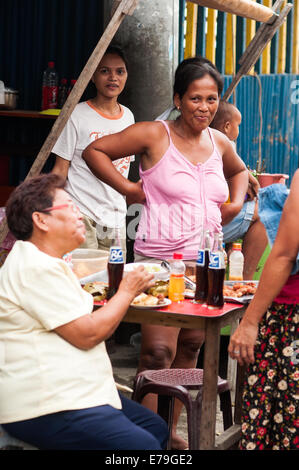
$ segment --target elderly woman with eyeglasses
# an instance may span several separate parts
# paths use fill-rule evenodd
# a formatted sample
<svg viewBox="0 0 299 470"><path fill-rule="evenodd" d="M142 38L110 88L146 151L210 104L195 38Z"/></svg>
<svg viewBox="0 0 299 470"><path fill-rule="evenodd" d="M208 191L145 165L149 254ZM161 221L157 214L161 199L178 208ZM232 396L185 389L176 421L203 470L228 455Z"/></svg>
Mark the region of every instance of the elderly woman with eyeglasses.
<svg viewBox="0 0 299 470"><path fill-rule="evenodd" d="M165 448L168 433L166 424L159 416L137 403L119 395L113 377L111 364L105 348L105 341L114 331L124 316L134 297L153 284L153 276L141 268L124 277L115 296L103 307L93 311L93 297L83 290L78 280L63 258L64 254L76 248L85 240L85 228L81 214L65 191L63 179L54 173L28 179L15 190L7 203L6 212L9 229L17 239L0 272L0 423L9 434L40 449L92 449L115 450L158 449Z"/></svg>

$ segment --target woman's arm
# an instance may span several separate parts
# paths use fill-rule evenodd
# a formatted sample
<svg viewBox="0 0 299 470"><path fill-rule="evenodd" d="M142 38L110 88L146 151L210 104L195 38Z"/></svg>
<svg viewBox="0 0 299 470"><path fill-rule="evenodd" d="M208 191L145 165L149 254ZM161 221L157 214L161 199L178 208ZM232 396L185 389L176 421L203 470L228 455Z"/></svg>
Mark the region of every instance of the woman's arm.
<svg viewBox="0 0 299 470"><path fill-rule="evenodd" d="M133 202L140 203L144 202L145 198L141 185L130 181L121 175L116 169L112 162L113 161L127 156L139 154L147 154L152 144L152 129L154 129L159 125L156 123L141 122L130 126L121 132L103 137L90 144L84 151L82 156L91 170L100 180L109 185L121 194L127 197Z"/></svg>
<svg viewBox="0 0 299 470"><path fill-rule="evenodd" d="M91 314L85 315L73 321L59 327L53 330L58 334L73 345L84 350L88 350L110 337L118 326L122 319L126 313L128 308L134 297L154 285L153 279L153 275L149 273L142 266L137 269L127 274L122 280L117 293L108 301L106 305L101 308L96 310Z"/></svg>
<svg viewBox="0 0 299 470"><path fill-rule="evenodd" d="M222 224L225 225L228 223L239 213L243 206L248 186L248 171L244 163L235 151L233 146L224 134L220 133L220 145L223 150L223 171L229 187L230 203L222 205L221 209L222 219Z"/></svg>
<svg viewBox="0 0 299 470"><path fill-rule="evenodd" d="M230 341L229 350L231 357L236 358L240 364L249 363L254 361L254 346L258 331L258 325L265 312L274 299L279 293L286 282L292 270L293 265L299 251L299 170L297 170L292 181L290 193L286 201L278 230L276 239L270 254L264 267L257 291L253 299L250 303L240 324ZM240 355L236 356L233 351L240 351Z"/></svg>
<svg viewBox="0 0 299 470"><path fill-rule="evenodd" d="M56 155L56 160L54 166L51 172L61 176L66 180L68 175L69 165L70 167L70 161Z"/></svg>

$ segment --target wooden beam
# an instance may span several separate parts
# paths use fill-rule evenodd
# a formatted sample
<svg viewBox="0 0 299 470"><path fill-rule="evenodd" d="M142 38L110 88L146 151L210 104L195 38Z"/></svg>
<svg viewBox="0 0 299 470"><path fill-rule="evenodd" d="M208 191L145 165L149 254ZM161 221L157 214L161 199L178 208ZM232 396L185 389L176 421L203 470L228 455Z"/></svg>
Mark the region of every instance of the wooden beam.
<svg viewBox="0 0 299 470"><path fill-rule="evenodd" d="M114 6L113 15L109 23L97 45L81 73L51 130L29 172L26 179L38 175L41 171L65 125L84 92L94 73L106 50L126 15L131 15L137 6L139 0L116 0ZM0 232L0 244L4 239L8 232L6 217L1 221Z"/></svg>
<svg viewBox="0 0 299 470"><path fill-rule="evenodd" d="M276 14L269 8L261 4L255 3L251 0L190 0L190 2L195 3L199 5L229 13L248 18L258 21L271 24L275 20Z"/></svg>

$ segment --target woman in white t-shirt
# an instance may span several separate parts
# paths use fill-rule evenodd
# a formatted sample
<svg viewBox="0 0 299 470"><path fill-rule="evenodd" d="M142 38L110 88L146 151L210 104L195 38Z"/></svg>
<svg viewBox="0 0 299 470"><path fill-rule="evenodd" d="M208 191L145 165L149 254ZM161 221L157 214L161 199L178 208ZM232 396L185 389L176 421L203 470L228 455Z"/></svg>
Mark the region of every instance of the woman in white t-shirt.
<svg viewBox="0 0 299 470"><path fill-rule="evenodd" d="M164 449L168 433L166 423L158 416L137 403L123 397L118 393L113 377L111 364L105 348L105 341L115 330L121 321L134 297L153 284L153 275L148 274L143 267L124 277L116 294L104 307L93 311L93 297L81 287L80 282L63 258L64 254L76 248L85 240L85 228L80 212L64 189L64 180L56 174L46 174L27 180L16 189L8 201L6 212L9 229L17 239L0 272L0 423L9 434L40 449L102 449L107 450Z"/></svg>
<svg viewBox="0 0 299 470"><path fill-rule="evenodd" d="M79 103L75 108L65 127L53 148L52 152L56 155L56 161L52 172L63 176L66 180L66 190L73 200L79 207L83 215L86 228L86 241L80 248L101 249L109 251L111 240L114 236L114 229L118 227L121 231L123 253L126 253L126 213L127 209L125 197L98 179L90 170L86 163L82 158L82 152L93 141L106 135L113 134L122 130L134 123L134 117L130 109L118 103L118 98L125 86L128 76L126 59L121 49L115 46L109 46L94 74L92 79L97 91L96 96L91 100ZM122 175L127 178L132 157L128 156L115 161L115 166Z"/></svg>

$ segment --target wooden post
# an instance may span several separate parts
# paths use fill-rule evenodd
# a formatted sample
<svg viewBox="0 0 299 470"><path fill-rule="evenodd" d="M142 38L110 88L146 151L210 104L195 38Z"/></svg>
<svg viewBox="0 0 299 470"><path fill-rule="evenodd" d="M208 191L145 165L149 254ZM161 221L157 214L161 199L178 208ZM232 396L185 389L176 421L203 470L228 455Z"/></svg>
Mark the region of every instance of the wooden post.
<svg viewBox="0 0 299 470"><path fill-rule="evenodd" d="M138 0L116 0L113 9L113 15L110 22L104 32L101 38L85 66L64 105L48 136L43 145L28 174L26 179L38 175L41 171L65 125L85 90L105 52L110 43L126 15L132 15L138 3ZM8 232L6 218L3 218L0 228L0 244L4 239Z"/></svg>

